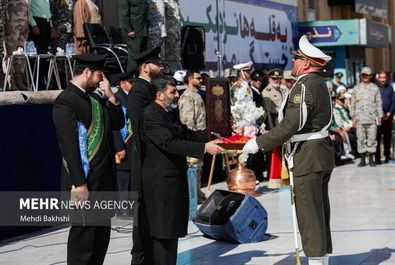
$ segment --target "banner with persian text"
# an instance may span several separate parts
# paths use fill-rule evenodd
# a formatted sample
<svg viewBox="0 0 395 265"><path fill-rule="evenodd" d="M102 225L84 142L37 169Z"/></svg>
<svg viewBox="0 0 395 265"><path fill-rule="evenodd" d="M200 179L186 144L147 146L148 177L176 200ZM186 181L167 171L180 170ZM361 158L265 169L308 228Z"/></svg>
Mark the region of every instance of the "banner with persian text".
<svg viewBox="0 0 395 265"><path fill-rule="evenodd" d="M234 0L218 0L219 26L219 42L220 52L223 57L223 69L230 68L235 64L249 61L253 61L255 69L269 69L277 67L284 69L291 69L291 58L290 49L294 49L299 37L298 33L296 1ZM207 70L211 69L217 71L217 58L216 53L218 45L216 15L217 17L216 1L210 0L183 0L178 3L180 3L182 18L182 25L203 26L206 32L206 66Z"/></svg>

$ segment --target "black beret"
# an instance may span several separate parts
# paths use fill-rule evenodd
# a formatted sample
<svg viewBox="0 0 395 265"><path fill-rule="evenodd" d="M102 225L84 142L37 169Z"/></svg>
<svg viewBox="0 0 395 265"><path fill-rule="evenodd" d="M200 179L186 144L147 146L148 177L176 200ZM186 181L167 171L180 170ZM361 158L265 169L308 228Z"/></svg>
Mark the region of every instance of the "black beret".
<svg viewBox="0 0 395 265"><path fill-rule="evenodd" d="M137 65L140 65L144 63L162 63L161 56L160 57L161 47L157 47L155 48L149 49L142 52L138 55L132 58L136 61Z"/></svg>
<svg viewBox="0 0 395 265"><path fill-rule="evenodd" d="M128 81L133 82L138 78L139 74L138 70L137 69L133 69L133 70L128 71L124 73L119 77L119 81Z"/></svg>
<svg viewBox="0 0 395 265"><path fill-rule="evenodd" d="M254 81L258 81L258 80L263 78L263 73L260 71L253 71L250 76L250 78Z"/></svg>
<svg viewBox="0 0 395 265"><path fill-rule="evenodd" d="M92 70L99 70L104 71L105 69L105 63L107 56L108 55L102 55L86 54L83 54L79 55L75 55L74 57L76 61L76 66L84 68L88 68Z"/></svg>

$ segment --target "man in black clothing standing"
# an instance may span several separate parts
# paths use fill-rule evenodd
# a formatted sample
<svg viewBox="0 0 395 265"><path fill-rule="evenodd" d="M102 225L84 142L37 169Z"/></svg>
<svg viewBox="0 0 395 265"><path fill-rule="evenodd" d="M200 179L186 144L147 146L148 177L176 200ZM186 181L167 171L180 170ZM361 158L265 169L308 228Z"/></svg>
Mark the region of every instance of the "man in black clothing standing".
<svg viewBox="0 0 395 265"><path fill-rule="evenodd" d="M103 73L105 56L101 55L78 55L76 59L76 65L74 71L74 76L69 85L57 98L53 106L53 117L60 149L63 158L62 175L62 191L69 192L74 189L78 201L100 201L103 197L103 193L98 194L94 192L115 192L115 173L113 139L112 131L122 129L124 122L121 106L111 90L109 82ZM88 211L82 211L82 225L73 223L70 229L67 246L67 263L72 265L89 264L102 264L105 257L110 237L110 228L111 218L115 213L108 211L93 220L89 218ZM104 100L94 92L98 86L108 100ZM85 128L86 141L81 140L83 133L78 133ZM88 171L84 166L88 163ZM86 148L80 147L86 143ZM87 128L92 128L88 132Z"/></svg>
<svg viewBox="0 0 395 265"><path fill-rule="evenodd" d="M121 105L125 120L125 124L122 129L114 132L115 157L117 173L117 183L120 200L124 201L128 200L128 191L130 191L132 158L134 154L133 143L134 139L127 107L127 101L128 95L133 88L135 79L138 77L138 70L133 70L125 73L120 76L119 84L119 88L115 95ZM125 209L117 211L117 217L124 219L130 219L131 215L130 209Z"/></svg>
<svg viewBox="0 0 395 265"><path fill-rule="evenodd" d="M173 114L172 109L177 108L177 103L179 96L174 78L158 75L153 77L150 88L154 101L145 108L140 129L142 159L142 197L143 211L147 217L142 220L143 233L147 240L143 246L145 257L144 264L151 265L176 265L178 238L183 237L187 234L189 203L187 169L187 157L203 158L205 152L214 155L225 150L213 141L207 143L207 130L192 131L182 124Z"/></svg>
<svg viewBox="0 0 395 265"><path fill-rule="evenodd" d="M140 136L139 131L142 113L143 113L146 106L152 101L152 97L149 92L149 85L152 77L157 74L161 73L163 70L163 65L160 58L160 47L159 47L143 52L134 58L138 65L139 77L135 80L133 90L128 94L127 105L131 122L132 129L134 133L134 148L136 152L132 159L131 180L131 191L136 193L138 198L137 205L137 217L135 212L134 220L133 239L133 246L131 251L132 259L132 264L142 264L144 256L142 245L144 240L142 237L141 228L138 224L141 222L141 157Z"/></svg>

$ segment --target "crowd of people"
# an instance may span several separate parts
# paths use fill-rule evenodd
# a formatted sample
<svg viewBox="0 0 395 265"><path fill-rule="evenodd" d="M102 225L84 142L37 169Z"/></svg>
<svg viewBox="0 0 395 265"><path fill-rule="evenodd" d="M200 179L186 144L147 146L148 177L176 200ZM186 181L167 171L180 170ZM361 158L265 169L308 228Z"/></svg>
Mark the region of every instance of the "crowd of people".
<svg viewBox="0 0 395 265"><path fill-rule="evenodd" d="M90 48L87 34L84 29L84 23L90 23L103 25L103 0L2 0L0 10L0 23L5 26L0 28L1 54L3 54L3 72L6 73L8 58L20 49L26 49L26 41L33 41L37 54L52 54L64 55L67 50L67 45L73 44L75 54L85 54L96 52ZM139 1L129 0L122 0L117 2L121 24L120 29L116 28L117 34L127 46L128 50L127 70L136 69L136 62L133 58L148 48L161 47L161 55L164 59L164 73L173 73L180 60L180 37L181 28L179 4L177 0L143 0ZM26 62L25 58L14 58L7 81L11 90L27 90L27 83L25 71ZM43 60L40 68L38 90L45 90L47 83L46 75L49 66L47 61ZM59 64L59 70L63 88L67 82L66 77L67 68ZM110 43L113 33L107 32Z"/></svg>
<svg viewBox="0 0 395 265"><path fill-rule="evenodd" d="M208 76L197 69L175 71L180 60L180 17L178 1L143 1L119 0L124 41L128 47L127 71L119 77L115 94L105 73L106 55L91 55L83 27L84 23L102 23L102 2L93 0L7 0L5 4L4 59L2 66L18 47L23 47L26 40L34 41L38 53L57 52L71 42L75 44L76 64L68 88L61 92L54 104L53 117L63 161L62 172L62 190L78 192L78 200L87 200L91 191L123 191L123 196L129 192L136 193L137 211L125 210L116 213L119 218L134 218L132 264L176 264L178 239L186 235L189 208L187 174L189 168L196 169L199 203L205 202L205 194L200 190L205 153L212 155L226 151L215 141L208 141L205 89ZM360 156L359 167L388 163L391 159L391 140L395 107L395 92L388 73L379 70L375 75L370 67L363 67L360 72L361 82L347 88L341 80L343 76L342 72L335 73L333 80L325 82L320 75L322 67L332 58L313 46L304 35L299 42L299 50L294 52L293 68L287 71L278 68L253 71L253 62L238 63L228 74L233 133L252 137L243 150L248 156L246 166L254 171L258 182L269 180L269 187L280 187L282 182L271 178L272 151L287 156L288 167L295 176L295 190L297 213L304 251L309 258L309 264L327 264L327 255L332 249L329 221L328 183L334 165L346 163ZM110 236L110 216L105 215L86 226L73 225L70 230L67 253L68 264L103 264ZM19 59L14 61L8 81L12 90L26 90L25 60ZM86 160L80 149L79 132L86 130L88 140ZM44 74L46 70L43 66L39 87L45 87ZM384 148L382 157L381 140Z"/></svg>

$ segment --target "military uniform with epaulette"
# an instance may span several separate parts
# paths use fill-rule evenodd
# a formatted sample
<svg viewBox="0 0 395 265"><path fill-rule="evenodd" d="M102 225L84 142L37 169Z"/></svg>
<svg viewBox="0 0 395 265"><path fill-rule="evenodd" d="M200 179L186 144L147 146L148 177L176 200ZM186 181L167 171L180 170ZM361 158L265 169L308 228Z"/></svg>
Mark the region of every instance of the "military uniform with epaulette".
<svg viewBox="0 0 395 265"><path fill-rule="evenodd" d="M277 126L268 132L247 142L242 151L253 154L259 150L266 152L284 144L286 145L288 166L290 170L291 184L294 180L292 197L295 201L296 215L305 255L309 258L309 264L328 264L328 253L332 253L332 243L330 229L330 209L328 191L328 185L335 162L335 156L334 149L328 136L328 129L332 122L332 103L329 92L324 81L318 73L318 66L322 66L332 58L308 42L307 36L302 36L299 42L299 52L293 52L296 56L294 60L294 70L299 78L283 102L279 112L279 122ZM310 61L310 71L303 69L301 75L299 72L306 61Z"/></svg>

